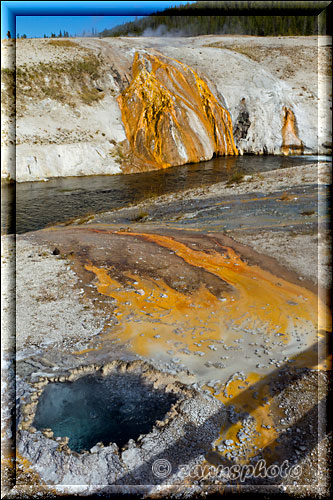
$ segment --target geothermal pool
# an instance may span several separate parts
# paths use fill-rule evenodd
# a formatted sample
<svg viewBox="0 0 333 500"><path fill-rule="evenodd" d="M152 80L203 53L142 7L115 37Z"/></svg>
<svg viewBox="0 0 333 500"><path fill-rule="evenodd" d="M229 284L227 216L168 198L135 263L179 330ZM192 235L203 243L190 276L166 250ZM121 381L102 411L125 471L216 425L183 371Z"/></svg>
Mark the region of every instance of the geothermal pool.
<svg viewBox="0 0 333 500"><path fill-rule="evenodd" d="M131 439L136 440L140 434L149 433L157 420L162 420L177 398L172 394L167 394L144 383L140 376L132 374L115 374L107 377L95 375L84 376L73 382L49 383L45 388L39 400L33 425L39 430L48 428L52 430L55 437L68 437L70 450L78 452L90 449L100 441L106 446L112 443L116 443L120 449Z"/></svg>

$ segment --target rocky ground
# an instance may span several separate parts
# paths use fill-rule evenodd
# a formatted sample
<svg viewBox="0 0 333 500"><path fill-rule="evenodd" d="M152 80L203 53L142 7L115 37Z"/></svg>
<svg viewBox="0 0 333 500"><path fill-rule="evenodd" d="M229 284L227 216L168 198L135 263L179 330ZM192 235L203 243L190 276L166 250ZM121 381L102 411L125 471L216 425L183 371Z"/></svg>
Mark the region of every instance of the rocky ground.
<svg viewBox="0 0 333 500"><path fill-rule="evenodd" d="M90 486L82 484L68 489L64 472L87 482L87 460L91 471L98 470L108 454L115 460L113 446L87 453L87 458L68 462L68 451L52 451L54 442L50 435L23 429L18 434L20 452L15 461L12 456L14 432L11 425L17 399L16 415L21 426L25 417L31 418L30 395L51 381L98 370L112 361L149 363L150 373L161 381L168 376L186 386L198 401L197 413L208 404L224 404L224 429L220 434L215 423L209 447L194 449L188 463L205 468L184 475L174 474L163 484L146 487L132 486L128 491L150 496L184 496L232 492L237 482L209 475L207 467L228 467L242 460L252 466L264 459L267 465L287 461L290 467L300 466L298 477L250 478L241 483L241 492L283 493L304 497L327 497L329 490L328 473L331 461L329 453L331 436L327 427L326 402L330 363L325 361L325 346L318 349L322 364L316 368L318 362L316 328L318 291L323 304L328 300L327 291L330 285L330 245L326 196L331 177L329 163L320 163L317 171L315 164L243 178L161 197L106 214L99 214L82 223L66 225L13 237L2 236L3 274L3 373L6 378L2 391L4 453L3 457L4 489L16 473L17 487L11 490L7 497L58 496L72 494L91 495L97 475L89 476ZM141 443L117 451L117 461L135 472L137 456L142 457ZM159 456L168 457L174 466L182 461L182 455L163 445L163 433L173 432L168 425L156 431L161 443ZM232 220L229 229L221 231L225 218L224 211L214 211L225 202L233 209L226 217ZM117 486L98 491L102 495L115 495L123 491L120 468ZM253 308L249 318L258 315L254 323L237 323L241 311L249 311ZM238 228L239 207L246 205L247 225ZM321 334L330 329L324 304L321 310ZM176 412L174 424L178 434L184 422L183 414ZM221 338L217 318L229 318ZM283 315L296 321L295 329L283 325ZM249 292L250 282L242 282L245 275L259 283ZM267 336L267 325L261 321L271 317L271 334ZM281 310L278 331L274 310ZM236 298L235 311L224 308ZM39 467L34 458L39 454L42 458ZM39 439L29 445L32 433ZM281 340L285 334L288 339L286 348ZM16 318L13 299L16 290ZM268 214L272 202L275 210ZM306 299L306 307L298 303ZM153 454L146 459L151 463Z"/></svg>
<svg viewBox="0 0 333 500"><path fill-rule="evenodd" d="M41 377L48 380L91 363L102 365L113 359L149 361L158 373L164 373L192 386L193 390L210 397L211 391L222 392L220 401L226 404L223 394L228 390L233 397L228 418L230 429L199 461L215 467L233 464L242 450L226 443L238 440L232 425L238 420L232 409L240 410L243 404L253 401L252 394L239 394L232 384L233 378L248 381L240 366L238 372L235 365L221 377L231 360L239 358L238 351L230 350L229 341L222 352L223 362L215 360L216 339L210 341L212 349L193 346L201 356L193 356L191 346L185 357L181 345L165 358L158 355L159 351L143 352L119 331L117 317L125 313L121 304L130 300L132 313L141 315L145 307L145 297L156 279L162 279L164 290L158 303L170 300L175 292L178 302L190 293L195 307L195 294L202 282L218 297L228 296L229 286L203 271L184 263L179 267L176 247L169 250L155 247L134 236L136 232L174 237L185 244L190 252L198 246L209 255L209 245L196 229L192 234L188 227L183 236L171 229L158 229L148 220L123 228L99 220L98 216L87 224L31 233L16 238L17 299L16 350L17 395L28 400L32 382ZM281 480L248 480L242 491L260 491L283 492L298 496L325 497L329 492L328 477L330 436L327 432L326 407L325 399L328 383L326 372L313 370L314 355L297 360L295 367L285 365L275 349L275 371L268 370L263 386L257 381L260 405L252 407L250 413L261 426L259 434L265 440L257 443L256 457L264 457L267 462L288 460L289 465L301 465L302 474L291 482L289 477ZM257 263L265 270L290 283L300 284L303 294L316 292L318 274L315 258L300 257L308 252L316 254L316 236L299 231L292 238L288 232L262 231L231 231L220 240L222 244L233 247L251 267ZM184 496L230 490L223 480L203 476L194 484L166 486L140 491L151 496L178 495ZM4 281L14 287L11 277L14 238L3 236ZM41 482L34 468L20 454L17 471L21 484ZM4 431L10 442L11 432L8 426L12 416L10 411L10 377L3 396L5 400ZM102 287L104 270L118 269L110 274L120 282L110 294ZM57 491L47 486L45 491L51 496L79 492L88 495L90 490L80 487L71 490L58 486ZM45 486L26 486L12 491L11 495L35 495L44 491ZM9 335L3 353L9 372L13 377L13 367L10 357L13 341ZM299 181L306 179L312 187L314 173L310 167L299 172ZM28 434L25 430L20 450L33 461L33 454L26 441ZM9 288L4 302L7 319L12 318L10 295L14 290ZM261 179L263 192L271 186L271 178L280 174L269 172ZM197 190L185 194L185 198L210 197L210 193ZM330 262L323 262L321 287L328 284L327 272ZM242 432L256 442L257 438L247 426L246 417L241 426ZM320 239L322 253L328 254L327 240L322 232ZM322 165L319 178L326 184L330 174ZM250 356L258 367L264 366L265 356L256 360L256 352ZM270 413L256 413L269 400ZM4 328L13 332L13 325L5 319ZM153 308L149 313L154 321L160 321ZM179 322L179 318L165 316L164 321ZM86 268L87 263L94 266L96 277ZM204 378L201 370L203 356L207 372ZM239 245L236 241L249 245L260 253ZM219 233L208 233L209 238L221 238ZM219 186L211 186L213 197L219 190ZM138 316L135 323L136 331L143 319ZM233 188L246 191L249 187L240 185ZM264 368L255 368L256 373L266 373ZM266 344L273 355L274 344ZM108 489L100 494L116 493ZM183 361L187 357L199 362ZM123 299L120 289L127 290ZM133 272L137 283L130 278ZM44 443L42 435L37 443ZM168 453L161 448L161 456ZM161 330L157 337L166 335ZM208 317L203 324L209 326ZM52 475L52 467L46 469ZM270 386L269 396L265 389Z"/></svg>

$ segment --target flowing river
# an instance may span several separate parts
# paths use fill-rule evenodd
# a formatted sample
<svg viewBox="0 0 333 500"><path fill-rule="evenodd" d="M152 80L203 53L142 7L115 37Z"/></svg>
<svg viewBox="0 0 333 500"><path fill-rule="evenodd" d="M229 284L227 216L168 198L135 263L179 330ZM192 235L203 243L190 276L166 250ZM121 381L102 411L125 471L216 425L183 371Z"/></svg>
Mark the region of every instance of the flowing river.
<svg viewBox="0 0 333 500"><path fill-rule="evenodd" d="M15 185L5 185L2 189L2 233L22 233L40 229L47 226L96 213L105 212L141 201L148 198L201 186L209 185L230 179L236 174L250 174L285 168L296 167L308 162L312 163L323 159L331 161L331 157L303 156L286 157L282 156L265 156L248 155L236 157L216 157L209 161L185 165L157 171L126 175L79 177L52 179L47 182L33 182L19 183Z"/></svg>

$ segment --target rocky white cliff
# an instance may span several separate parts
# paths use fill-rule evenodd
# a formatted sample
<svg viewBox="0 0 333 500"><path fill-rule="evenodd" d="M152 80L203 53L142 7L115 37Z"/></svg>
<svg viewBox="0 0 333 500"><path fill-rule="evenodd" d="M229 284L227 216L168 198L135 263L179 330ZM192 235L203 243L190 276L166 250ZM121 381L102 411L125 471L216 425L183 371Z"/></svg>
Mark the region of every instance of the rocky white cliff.
<svg viewBox="0 0 333 500"><path fill-rule="evenodd" d="M154 168L148 161L135 165L132 147L129 143L118 101L132 82L132 67L135 53L159 53L187 65L205 82L221 107L230 113L234 140L238 153L275 154L331 154L331 39L327 37L264 37L203 36L192 38L156 38L52 39L17 40L16 45L16 107L12 99L14 84L13 41L2 41L2 113L2 179L15 179L20 182L43 180L52 177L124 173Z"/></svg>

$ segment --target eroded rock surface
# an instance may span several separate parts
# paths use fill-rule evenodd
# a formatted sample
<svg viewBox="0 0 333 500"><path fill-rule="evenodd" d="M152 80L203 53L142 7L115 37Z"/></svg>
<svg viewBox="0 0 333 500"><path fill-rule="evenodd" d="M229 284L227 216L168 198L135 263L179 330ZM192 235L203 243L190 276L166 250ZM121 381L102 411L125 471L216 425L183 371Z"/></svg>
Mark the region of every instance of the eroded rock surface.
<svg viewBox="0 0 333 500"><path fill-rule="evenodd" d="M237 119L235 124L234 131L234 136L236 141L240 139L246 139L248 130L251 124L251 122L249 118L249 113L247 109L246 103L246 99L242 97L242 99L239 106L239 111Z"/></svg>

